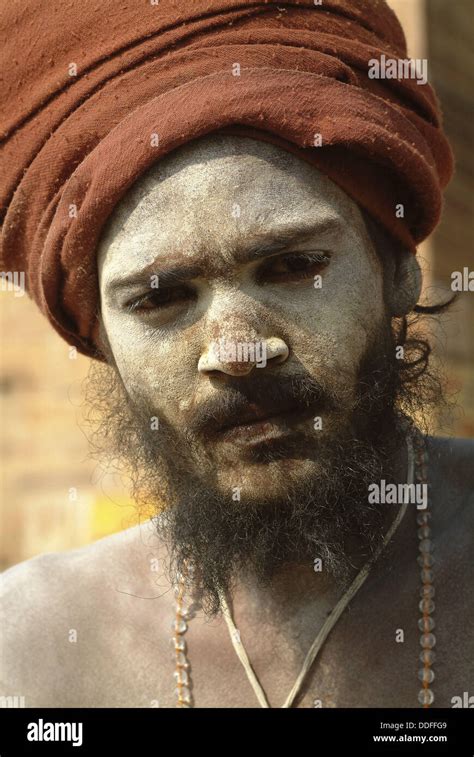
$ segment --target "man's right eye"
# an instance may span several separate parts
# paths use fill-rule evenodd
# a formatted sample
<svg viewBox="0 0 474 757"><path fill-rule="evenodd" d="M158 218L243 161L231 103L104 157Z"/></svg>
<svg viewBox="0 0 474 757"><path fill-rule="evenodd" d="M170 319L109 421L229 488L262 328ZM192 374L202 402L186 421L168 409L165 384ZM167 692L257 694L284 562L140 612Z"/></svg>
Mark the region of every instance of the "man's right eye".
<svg viewBox="0 0 474 757"><path fill-rule="evenodd" d="M126 303L125 308L129 313L147 313L151 312L184 302L192 296L192 292L185 287L167 287L150 291L135 298Z"/></svg>

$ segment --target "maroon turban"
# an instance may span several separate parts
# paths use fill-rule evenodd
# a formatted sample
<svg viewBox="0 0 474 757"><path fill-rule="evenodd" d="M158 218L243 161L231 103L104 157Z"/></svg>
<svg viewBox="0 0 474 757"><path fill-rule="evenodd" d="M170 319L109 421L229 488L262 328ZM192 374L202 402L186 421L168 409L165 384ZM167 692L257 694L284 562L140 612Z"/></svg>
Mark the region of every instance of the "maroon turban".
<svg viewBox="0 0 474 757"><path fill-rule="evenodd" d="M405 37L397 19L383 0L295 0L284 2L241 0L83 0L79 4L54 0L8 0L0 14L4 31L1 53L1 170L2 272L26 271L27 290L60 334L83 353L96 355L99 300L96 251L102 228L119 200L138 177L158 159L188 141L215 131L249 136L282 146L319 168L411 251L433 229L440 217L442 190L452 174L452 155L440 124L440 110L432 88L413 79L372 79L367 75L370 59L407 58ZM404 205L404 218L397 218L396 207Z"/></svg>

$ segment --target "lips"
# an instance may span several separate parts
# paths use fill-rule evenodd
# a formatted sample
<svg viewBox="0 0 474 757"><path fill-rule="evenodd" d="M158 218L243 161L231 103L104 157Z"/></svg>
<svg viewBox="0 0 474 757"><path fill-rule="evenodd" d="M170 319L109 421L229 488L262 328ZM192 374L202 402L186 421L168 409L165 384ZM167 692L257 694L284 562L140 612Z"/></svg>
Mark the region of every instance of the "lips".
<svg viewBox="0 0 474 757"><path fill-rule="evenodd" d="M223 423L216 429L220 433L236 427L249 425L280 416L280 415L287 414L296 409L294 405L285 409L279 408L267 409L261 408L255 405L251 405L247 410L238 416L238 418L234 417L233 419Z"/></svg>
<svg viewBox="0 0 474 757"><path fill-rule="evenodd" d="M331 400L317 381L305 374L294 373L288 376L254 376L249 380L243 379L226 381L225 385L210 386L206 390L213 390L211 395L207 397L201 396L196 404L189 407L184 419L190 437L199 438L203 444L218 444L226 440L244 438L256 438L257 434L271 436L293 433L297 432L305 437L314 430L311 418L334 409Z"/></svg>
<svg viewBox="0 0 474 757"><path fill-rule="evenodd" d="M312 415L313 411L309 409L302 410L294 405L285 409L280 408L271 410L254 407L240 416L221 425L217 430L217 437L223 441L229 441L246 444L255 444L280 438L295 431L295 426Z"/></svg>

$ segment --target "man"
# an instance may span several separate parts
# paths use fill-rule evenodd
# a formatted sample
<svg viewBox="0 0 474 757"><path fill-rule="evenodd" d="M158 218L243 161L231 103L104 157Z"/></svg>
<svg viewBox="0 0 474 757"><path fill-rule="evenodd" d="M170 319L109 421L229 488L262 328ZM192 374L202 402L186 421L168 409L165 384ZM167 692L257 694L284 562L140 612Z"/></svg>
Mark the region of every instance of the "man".
<svg viewBox="0 0 474 757"><path fill-rule="evenodd" d="M45 236L35 237L36 264L27 259L31 290L59 332L100 360L90 378L89 401L101 419L93 442L125 460L134 477L135 497L156 507L156 518L72 553L42 555L8 570L3 577L2 695L24 694L27 706L231 707L282 706L303 668L292 707L451 707L453 698L472 688L474 675L468 629L472 614L472 443L427 437L427 471L416 453L422 449L411 416L438 399L426 342L406 327L419 299L421 280L413 246L436 221L439 187L447 177L447 152L440 132L418 122L420 138L407 123L395 146L424 173L424 184L401 165L395 182L396 158L376 159L378 133L359 137L366 147L377 171L379 196L364 185L357 203L360 162L332 151L310 156L287 141L254 133L243 115L244 129L221 124L165 150L159 161L145 154L141 139L111 172L101 160L116 139L121 145L147 114L134 111L82 161L51 208ZM399 32L387 8L362 2L353 12L341 1L316 20L348 42L340 24L345 18L368 43L358 17L378 9L374 24ZM259 42L283 31L290 38L300 19L314 23L314 8L288 12L288 24L272 7ZM21 217L21 191L8 211L3 241L5 260L32 221ZM412 483L414 466L420 484L418 501L369 496L385 487ZM323 60L328 89L337 97L342 69ZM360 100L359 85L346 70L345 98ZM306 655L329 622L331 628L305 671ZM322 144L332 136L330 114L321 126ZM218 90L224 113L234 95ZM387 104L387 133L397 116ZM264 94L259 107L276 118ZM382 97L371 94L368 101L376 111ZM195 119L210 117L213 108L205 106ZM407 214L396 216L397 194ZM194 600L187 624L182 610ZM250 41L254 17L243 37ZM421 141L411 155L412 137Z"/></svg>

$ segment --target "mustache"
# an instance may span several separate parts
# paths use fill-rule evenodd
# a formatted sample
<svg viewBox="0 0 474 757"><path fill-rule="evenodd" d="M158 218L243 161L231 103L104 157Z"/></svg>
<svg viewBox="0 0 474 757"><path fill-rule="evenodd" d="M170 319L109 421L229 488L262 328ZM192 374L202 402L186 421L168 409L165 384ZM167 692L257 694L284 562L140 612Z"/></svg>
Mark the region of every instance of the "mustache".
<svg viewBox="0 0 474 757"><path fill-rule="evenodd" d="M212 397L202 402L187 419L187 431L195 435L212 435L226 427L236 425L250 418L290 411L301 412L312 410L318 411L335 409L339 405L338 398L318 381L308 374L297 374L272 376L254 373L254 375L230 381Z"/></svg>

